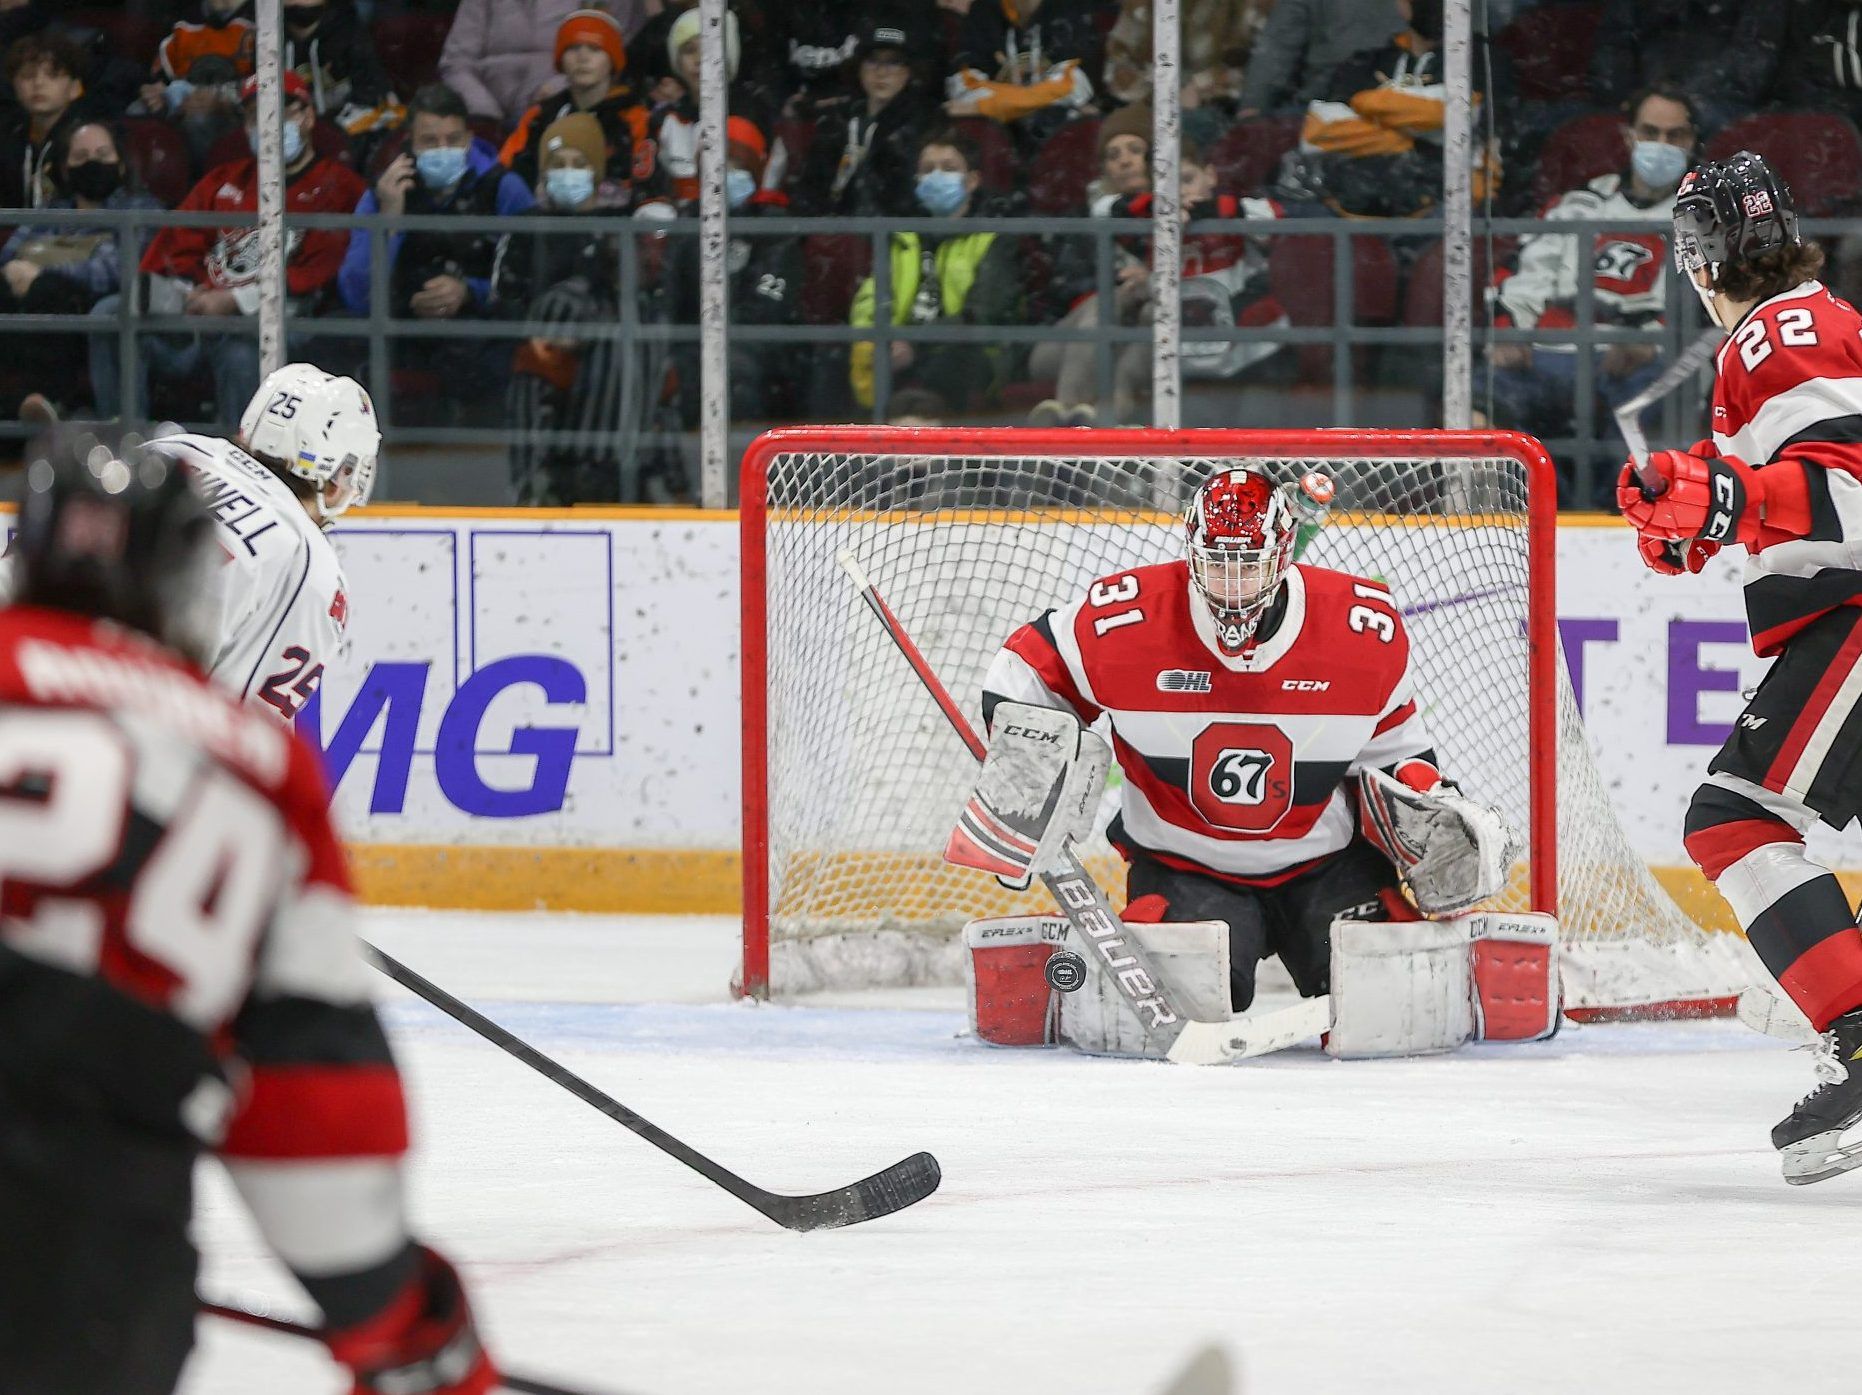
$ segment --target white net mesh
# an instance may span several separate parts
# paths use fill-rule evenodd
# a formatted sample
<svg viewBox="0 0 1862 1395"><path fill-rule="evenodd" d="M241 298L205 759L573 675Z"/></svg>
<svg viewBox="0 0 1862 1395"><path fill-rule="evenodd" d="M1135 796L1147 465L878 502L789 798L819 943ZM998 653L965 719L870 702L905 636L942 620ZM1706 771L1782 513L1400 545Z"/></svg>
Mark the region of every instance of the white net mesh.
<svg viewBox="0 0 1862 1395"><path fill-rule="evenodd" d="M1513 457L1264 455L1240 433L1223 433L1237 453L1162 459L1141 443L1121 457L1096 433L1080 433L1080 448L1105 454L923 455L923 444L843 454L784 448L765 463L767 863L772 992L959 981L956 933L973 916L1049 910L1040 887L1016 897L982 874L945 866L938 854L975 778L977 765L854 590L836 555L850 549L975 725L982 677L993 655L1012 630L1110 573L1179 556L1178 518L1191 489L1213 470L1244 463L1287 481L1316 468L1333 478L1338 497L1324 526L1305 532L1301 560L1386 581L1405 616L1418 666L1418 689L1444 770L1523 829L1531 824L1530 703L1557 703L1557 865L1568 1006L1606 1008L1723 998L1750 980L1742 941L1698 930L1662 891L1620 832L1559 666L1558 693L1535 695L1529 689L1527 618L1531 575L1527 462ZM1086 859L1118 903L1124 887L1120 859L1097 838ZM1501 905L1526 907L1532 852ZM1100 827L1116 806L1116 772Z"/></svg>

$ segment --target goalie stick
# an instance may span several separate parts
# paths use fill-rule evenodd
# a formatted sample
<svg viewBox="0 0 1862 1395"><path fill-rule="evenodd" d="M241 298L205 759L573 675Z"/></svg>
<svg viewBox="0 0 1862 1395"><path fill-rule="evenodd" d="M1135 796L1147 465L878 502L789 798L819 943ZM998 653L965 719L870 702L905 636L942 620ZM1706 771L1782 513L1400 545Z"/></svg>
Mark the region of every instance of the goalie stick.
<svg viewBox="0 0 1862 1395"><path fill-rule="evenodd" d="M1100 973L1110 978L1146 1033L1168 1060L1185 1064L1222 1064L1292 1044L1304 1036L1285 1041L1284 1030L1266 1032L1245 1016L1215 1023L1193 1021L1174 1004L1150 954L1127 929L1068 841L1058 867L1038 874L1087 952L1083 957ZM865 602L965 745L980 763L988 749L933 669L849 550L841 548L836 557ZM1290 1020L1302 1024L1313 1016L1310 1010ZM1303 1036L1324 1030L1323 1023ZM1263 1045L1270 1037L1277 1045Z"/></svg>
<svg viewBox="0 0 1862 1395"><path fill-rule="evenodd" d="M404 987L787 1230L804 1231L839 1228L882 1217L915 1204L936 1191L942 1178L939 1164L930 1152L919 1152L857 1182L825 1192L799 1196L774 1193L751 1184L657 1126L397 960L364 941L364 946L378 968Z"/></svg>
<svg viewBox="0 0 1862 1395"><path fill-rule="evenodd" d="M229 1321L308 1340L322 1342L325 1336L319 1329L259 1310L211 1301L203 1297L197 1297L199 1312ZM595 1395L591 1392L557 1385L512 1373L502 1373L497 1387L523 1395Z"/></svg>

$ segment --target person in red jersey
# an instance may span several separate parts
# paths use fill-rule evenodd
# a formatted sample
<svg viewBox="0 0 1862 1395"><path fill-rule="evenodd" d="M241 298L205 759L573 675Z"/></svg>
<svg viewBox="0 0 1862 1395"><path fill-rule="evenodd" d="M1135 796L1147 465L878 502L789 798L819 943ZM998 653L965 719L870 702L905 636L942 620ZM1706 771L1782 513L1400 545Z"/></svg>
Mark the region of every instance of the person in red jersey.
<svg viewBox="0 0 1862 1395"><path fill-rule="evenodd" d="M1688 853L1726 897L1760 959L1822 1036L1818 1087L1772 1130L1787 1182L1813 1182L1862 1165L1862 1143L1845 1148L1841 1135L1862 1119L1862 1072L1847 1064L1862 1054L1862 933L1837 878L1805 854L1803 834L1820 820L1841 829L1862 811L1857 743L1862 737L1862 575L1855 543L1862 535L1862 316L1817 280L1823 253L1800 238L1788 191L1760 156L1744 151L1689 172L1673 212L1676 265L1729 338L1718 354L1710 437L1685 451L1656 451L1640 473L1632 461L1621 474L1617 497L1648 565L1665 574L1697 573L1724 544L1747 549L1745 599L1755 652L1775 660L1693 798L1685 823Z"/></svg>
<svg viewBox="0 0 1862 1395"><path fill-rule="evenodd" d="M0 1071L0 1389L11 1395L168 1395L194 1340L196 1254L188 1236L194 1162L204 1150L220 1155L266 1240L322 1311L331 1354L352 1371L354 1395L482 1395L498 1383L455 1268L410 1235L402 1199L407 1123L401 1082L369 997L367 973L352 932L349 878L315 753L276 722L216 689L186 652L214 637L214 608L197 604L214 561L213 522L172 461L151 450L115 452L89 440L29 467L15 546L17 593L0 614Z"/></svg>
<svg viewBox="0 0 1862 1395"><path fill-rule="evenodd" d="M1497 825L1497 816L1462 799L1440 773L1418 701L1410 643L1397 602L1381 582L1293 561L1299 519L1291 491L1252 469L1229 469L1201 484L1187 513L1185 559L1117 573L1013 632L984 680L983 717L992 726L1003 702L1065 709L1089 725L1103 717L1123 779L1121 808L1107 835L1129 863L1127 921L1220 921L1228 925L1231 1005L1238 1012L1250 1006L1259 961L1277 954L1304 997L1329 991L1332 920L1417 919L1391 857L1360 828L1359 779L1369 770L1395 780L1411 798ZM1507 868L1487 866L1481 896L1492 894Z"/></svg>

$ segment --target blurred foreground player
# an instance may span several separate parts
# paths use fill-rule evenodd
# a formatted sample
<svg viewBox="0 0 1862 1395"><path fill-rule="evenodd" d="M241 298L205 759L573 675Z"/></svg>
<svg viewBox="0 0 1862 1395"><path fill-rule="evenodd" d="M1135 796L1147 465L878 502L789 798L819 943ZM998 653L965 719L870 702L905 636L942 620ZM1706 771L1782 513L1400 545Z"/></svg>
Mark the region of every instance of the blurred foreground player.
<svg viewBox="0 0 1862 1395"><path fill-rule="evenodd" d="M267 1241L323 1311L331 1354L353 1371L357 1395L479 1395L496 1384L456 1271L409 1235L401 1195L407 1128L400 1080L367 994L366 972L350 930L347 874L312 750L213 687L186 654L211 633L212 611L195 603L214 561L211 520L171 462L152 450L116 453L86 442L58 461L29 466L16 549L16 600L0 612L0 1155L0 1389L11 1395L165 1395L174 1388L193 1339L195 1254L188 1236L193 1164L204 1149L221 1155Z"/></svg>
<svg viewBox="0 0 1862 1395"><path fill-rule="evenodd" d="M1841 829L1862 811L1862 577L1855 546L1862 537L1862 315L1816 280L1823 253L1800 238L1788 191L1759 155L1741 152L1691 171L1680 187L1674 212L1675 263L1730 341L1719 350L1712 410L1713 436L1688 450L1655 452L1640 479L1633 462L1622 472L1617 495L1647 564L1664 575L1696 572L1726 543L1747 548L1745 596L1755 652L1775 660L1693 797L1686 819L1687 851L1731 905L1758 956L1821 1035L1817 1088L1772 1130L1786 1181L1809 1184L1862 1165L1862 1142L1844 1145L1842 1135L1862 1118L1862 933L1837 878L1805 855L1803 834L1819 820Z"/></svg>
<svg viewBox="0 0 1862 1395"><path fill-rule="evenodd" d="M1218 922L1226 927L1227 1007L1237 1013L1251 1006L1259 961L1277 954L1303 997L1333 990L1333 922L1419 921L1423 916L1399 888L1405 880L1429 917L1462 912L1501 889L1518 848L1498 813L1463 796L1440 772L1423 718L1409 636L1387 585L1294 560L1303 489L1331 497L1322 476L1283 487L1253 469L1218 472L1199 487L1184 521L1184 558L1104 577L1073 602L1046 613L1012 633L987 672L981 706L991 742L982 783L959 823L945 857L1004 876L1043 864L1057 822L993 775L1004 762L1044 769L1055 748L1104 748L1090 731L1070 741L1075 725L1107 719L1112 752L1123 774L1120 811L1106 835L1129 863L1126 922ZM1464 1040L1446 1023L1392 1049L1440 1050ZM1373 937L1398 947L1432 938L1420 930ZM1086 776L1087 799L1096 806L1102 766ZM1449 944L1441 952L1469 962L1470 941ZM1044 708L1070 714L1057 732ZM1540 1004L1538 1036L1548 1033L1546 1005Z"/></svg>

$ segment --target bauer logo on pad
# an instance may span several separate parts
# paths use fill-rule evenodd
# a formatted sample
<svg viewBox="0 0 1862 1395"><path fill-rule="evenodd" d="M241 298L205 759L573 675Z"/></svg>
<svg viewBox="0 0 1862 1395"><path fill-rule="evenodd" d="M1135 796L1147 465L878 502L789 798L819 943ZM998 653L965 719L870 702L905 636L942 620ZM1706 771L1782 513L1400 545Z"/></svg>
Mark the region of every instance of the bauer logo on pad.
<svg viewBox="0 0 1862 1395"><path fill-rule="evenodd" d="M1210 693L1211 689L1211 671L1163 670L1158 674L1156 682L1157 689L1162 692Z"/></svg>

